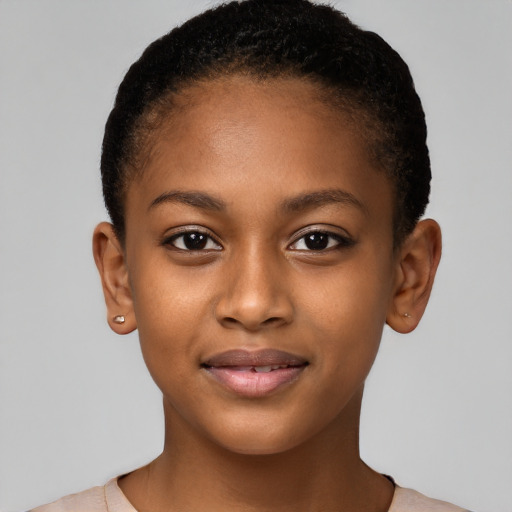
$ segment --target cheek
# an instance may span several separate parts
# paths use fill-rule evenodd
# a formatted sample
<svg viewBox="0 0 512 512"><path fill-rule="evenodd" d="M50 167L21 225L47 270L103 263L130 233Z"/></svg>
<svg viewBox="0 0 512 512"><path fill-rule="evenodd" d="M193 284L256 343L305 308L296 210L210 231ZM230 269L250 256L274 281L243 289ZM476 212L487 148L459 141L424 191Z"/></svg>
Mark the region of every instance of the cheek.
<svg viewBox="0 0 512 512"><path fill-rule="evenodd" d="M391 272L389 266L382 266L371 261L364 265L351 265L341 266L336 270L327 272L323 275L311 276L310 283L301 282L297 289L297 293L302 295L300 302L306 305L311 314L311 318L318 318L318 325L328 329L339 330L341 324L348 328L360 328L369 327L373 324L379 325L384 323L391 294ZM305 292L299 292L301 287Z"/></svg>
<svg viewBox="0 0 512 512"><path fill-rule="evenodd" d="M196 314L203 307L207 294L210 289L211 274L208 267L199 267L181 266L173 264L163 248L156 248L150 247L149 250L140 249L130 268L130 278L133 294L135 311L139 327L148 328L166 328L167 323L175 323L183 328L192 327L193 323L184 321L184 316L193 316L199 320Z"/></svg>
<svg viewBox="0 0 512 512"><path fill-rule="evenodd" d="M199 340L198 334L207 321L209 300L208 293L212 288L205 273L195 272L195 278L191 279L191 271L185 267L171 267L164 253L160 258L155 258L131 276L134 308L142 351L147 365L154 378L164 365L173 364L173 372L180 373L185 371L187 363L194 361L195 348Z"/></svg>
<svg viewBox="0 0 512 512"><path fill-rule="evenodd" d="M378 349L388 309L392 289L391 284L392 280L391 263L370 255L365 260L365 264L349 264L339 267L336 272L328 273L323 276L318 275L300 301L308 306L303 310L302 321L305 329L311 329L311 333L318 338L317 342L322 345L322 350L318 352L318 357L322 359L321 363L333 368L333 375L342 371L351 373L359 370L363 373L369 371Z"/></svg>

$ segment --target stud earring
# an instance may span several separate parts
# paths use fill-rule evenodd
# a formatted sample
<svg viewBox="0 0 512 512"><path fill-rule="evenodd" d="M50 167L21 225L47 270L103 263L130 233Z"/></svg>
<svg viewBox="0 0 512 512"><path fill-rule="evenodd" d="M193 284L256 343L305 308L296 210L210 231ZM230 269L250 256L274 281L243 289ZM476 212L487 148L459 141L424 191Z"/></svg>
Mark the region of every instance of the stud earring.
<svg viewBox="0 0 512 512"><path fill-rule="evenodd" d="M113 322L117 324L121 324L125 323L125 316L123 315L117 315L113 317Z"/></svg>
<svg viewBox="0 0 512 512"><path fill-rule="evenodd" d="M402 315L406 318L412 318L412 315L407 312Z"/></svg>

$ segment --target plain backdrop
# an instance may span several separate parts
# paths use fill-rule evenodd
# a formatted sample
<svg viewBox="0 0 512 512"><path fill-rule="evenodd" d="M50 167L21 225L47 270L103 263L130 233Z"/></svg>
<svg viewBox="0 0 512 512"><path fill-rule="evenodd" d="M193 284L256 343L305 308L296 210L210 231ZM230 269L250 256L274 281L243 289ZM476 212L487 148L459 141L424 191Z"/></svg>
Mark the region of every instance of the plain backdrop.
<svg viewBox="0 0 512 512"><path fill-rule="evenodd" d="M151 41L215 2L164 0L0 0L0 508L5 512L22 510L95 485L144 464L160 452L163 440L161 399L141 360L136 334L118 338L107 327L101 290L91 254L91 233L96 223L106 218L100 192L99 161L103 127L123 73ZM363 458L377 470L393 475L398 483L480 512L512 511L512 70L512 2L508 0L341 0L333 3L360 24L381 34L409 63L426 111L434 180L429 215L439 220L444 230L444 254L429 308L418 330L404 337L386 330L380 354L368 381L362 419L361 448Z"/></svg>

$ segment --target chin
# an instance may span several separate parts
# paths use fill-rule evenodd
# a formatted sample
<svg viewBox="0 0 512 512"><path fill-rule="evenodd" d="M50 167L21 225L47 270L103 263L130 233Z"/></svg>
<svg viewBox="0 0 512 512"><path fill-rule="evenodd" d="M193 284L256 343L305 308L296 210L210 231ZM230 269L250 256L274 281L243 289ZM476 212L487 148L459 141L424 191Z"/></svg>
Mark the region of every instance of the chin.
<svg viewBox="0 0 512 512"><path fill-rule="evenodd" d="M260 429L257 431L252 430L241 432L232 431L230 437L222 436L222 440L218 438L213 441L224 449L236 454L242 455L265 456L276 455L291 450L301 444L301 441L289 431L285 432L271 431L267 427L266 431Z"/></svg>
<svg viewBox="0 0 512 512"><path fill-rule="evenodd" d="M228 450L239 455L256 456L267 456L276 455L287 451L293 448L293 446L285 446L274 444L276 445L255 445L249 446L245 445L235 446L223 446Z"/></svg>

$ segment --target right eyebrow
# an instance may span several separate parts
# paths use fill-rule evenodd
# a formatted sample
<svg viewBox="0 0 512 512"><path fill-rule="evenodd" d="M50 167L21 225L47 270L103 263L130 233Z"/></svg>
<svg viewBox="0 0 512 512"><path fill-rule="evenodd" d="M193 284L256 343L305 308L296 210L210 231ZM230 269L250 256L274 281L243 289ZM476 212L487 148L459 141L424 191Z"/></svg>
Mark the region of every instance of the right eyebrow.
<svg viewBox="0 0 512 512"><path fill-rule="evenodd" d="M204 193L195 191L181 191L177 190L175 191L171 191L165 192L160 195L151 202L148 208L150 210L161 204L172 203L179 203L210 211L223 211L226 207L225 203L219 199Z"/></svg>

